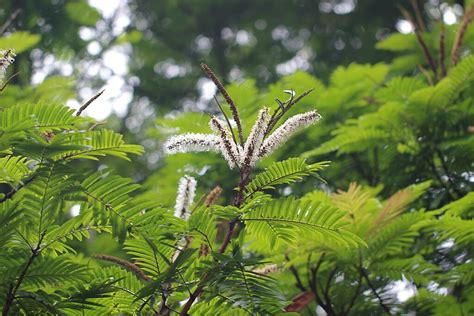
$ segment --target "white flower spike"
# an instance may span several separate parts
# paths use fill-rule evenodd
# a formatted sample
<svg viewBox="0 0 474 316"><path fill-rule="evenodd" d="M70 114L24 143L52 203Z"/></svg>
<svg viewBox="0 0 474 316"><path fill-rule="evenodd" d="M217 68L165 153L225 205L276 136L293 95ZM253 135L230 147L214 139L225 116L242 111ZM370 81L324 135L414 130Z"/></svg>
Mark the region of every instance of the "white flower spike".
<svg viewBox="0 0 474 316"><path fill-rule="evenodd" d="M178 187L177 197L176 198L175 211L174 215L183 219L187 220L190 215L190 208L194 200L197 181L192 177L186 175L180 179Z"/></svg>
<svg viewBox="0 0 474 316"><path fill-rule="evenodd" d="M228 129L223 121L214 116L209 123L212 130L217 133L220 139L221 152L228 163L230 170L237 166L240 167L241 153L241 148L233 140Z"/></svg>
<svg viewBox="0 0 474 316"><path fill-rule="evenodd" d="M271 154L279 147L284 143L293 135L297 132L319 121L321 117L319 113L315 111L312 111L304 113L295 115L290 118L286 121L271 134L264 142L258 154L258 158L263 158Z"/></svg>
<svg viewBox="0 0 474 316"><path fill-rule="evenodd" d="M255 165L258 159L257 155L264 138L266 129L267 129L270 118L270 109L266 107L260 111L257 119L246 141L244 146L243 155L241 158L241 165L251 166Z"/></svg>
<svg viewBox="0 0 474 316"><path fill-rule="evenodd" d="M0 48L0 83L2 82L6 74L6 71L9 66L14 62L14 58L16 55L12 49L6 50L1 50Z"/></svg>
<svg viewBox="0 0 474 316"><path fill-rule="evenodd" d="M209 123L210 128L216 134L202 134L190 133L171 137L165 144L165 153L170 154L193 152L212 151L221 153L229 165L230 169L237 167L246 172L252 167L261 159L271 154L297 132L319 121L321 117L319 113L315 111L311 111L304 113L295 115L291 117L279 127L269 136L267 134L279 120L280 116L270 115L270 109L265 106L259 113L256 121L247 139L243 145L238 144L229 126L223 121L215 116L212 117ZM291 94L293 99L295 93L292 89L284 92ZM283 115L288 108L283 108ZM302 97L308 94L310 92L305 92ZM284 106L281 102L280 106Z"/></svg>
<svg viewBox="0 0 474 316"><path fill-rule="evenodd" d="M202 152L211 151L220 152L220 138L214 135L208 134L188 133L171 137L164 145L166 154L170 154L193 152Z"/></svg>

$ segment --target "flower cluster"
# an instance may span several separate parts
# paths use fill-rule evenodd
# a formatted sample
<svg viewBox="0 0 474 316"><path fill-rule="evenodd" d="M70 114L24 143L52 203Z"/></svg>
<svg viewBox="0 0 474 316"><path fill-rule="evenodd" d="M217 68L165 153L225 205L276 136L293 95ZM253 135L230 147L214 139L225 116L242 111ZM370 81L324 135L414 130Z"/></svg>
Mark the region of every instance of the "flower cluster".
<svg viewBox="0 0 474 316"><path fill-rule="evenodd" d="M219 137L209 134L188 133L186 134L178 135L171 138L165 143L165 148L167 153L170 154L193 152L214 151L218 152L221 141Z"/></svg>
<svg viewBox="0 0 474 316"><path fill-rule="evenodd" d="M242 148L231 138L231 134L230 129L226 128L225 123L221 120L214 116L211 119L209 124L211 129L219 136L220 140L220 150L225 159L228 163L230 168L232 169L236 166L240 166L240 159Z"/></svg>
<svg viewBox="0 0 474 316"><path fill-rule="evenodd" d="M269 113L271 109L267 108L263 108L260 112L254 125L246 141L241 159L241 165L245 165L254 166L260 157L258 155L260 147L263 141L267 127L271 117Z"/></svg>
<svg viewBox="0 0 474 316"><path fill-rule="evenodd" d="M14 62L14 58L16 55L12 49L6 50L1 50L0 48L0 82L2 82L5 76L8 66L12 64Z"/></svg>
<svg viewBox="0 0 474 316"><path fill-rule="evenodd" d="M177 195L176 199L175 210L175 216L185 219L185 220L189 218L190 214L190 208L194 200L197 181L193 177L185 175L187 176L182 177L179 182Z"/></svg>
<svg viewBox="0 0 474 316"><path fill-rule="evenodd" d="M254 166L259 160L271 154L297 132L319 121L321 117L319 113L315 111L311 111L304 113L295 115L287 120L272 133L266 137L266 133L271 120L270 109L265 107L259 113L256 121L252 128L248 137L242 147L234 138L231 131L224 121L215 116L211 118L209 125L211 129L215 134L205 134L189 133L171 137L165 144L165 153L170 154L189 152L214 151L222 154L231 169L235 167L241 168L245 166L250 167Z"/></svg>
<svg viewBox="0 0 474 316"><path fill-rule="evenodd" d="M284 143L293 135L297 132L301 130L314 124L319 121L321 117L319 113L315 111L311 111L301 114L297 114L290 118L273 132L270 136L266 138L258 154L258 157L261 158L268 156L272 153Z"/></svg>
<svg viewBox="0 0 474 316"><path fill-rule="evenodd" d="M279 271L279 269L278 265L274 264L268 264L270 265L266 265L260 268L253 269L252 271L255 273L263 275L267 275L271 273L274 273Z"/></svg>

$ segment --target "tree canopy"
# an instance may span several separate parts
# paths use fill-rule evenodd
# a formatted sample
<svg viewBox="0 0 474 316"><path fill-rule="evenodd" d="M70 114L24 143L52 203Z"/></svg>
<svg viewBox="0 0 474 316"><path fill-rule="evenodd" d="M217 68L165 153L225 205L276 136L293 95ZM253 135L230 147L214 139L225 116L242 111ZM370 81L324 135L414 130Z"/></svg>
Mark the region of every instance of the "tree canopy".
<svg viewBox="0 0 474 316"><path fill-rule="evenodd" d="M2 315L381 315L469 315L474 313L473 263L474 233L473 214L474 106L474 6L471 1L398 1L388 4L381 1L155 1L133 0L112 2L24 0L6 2L0 10L0 296Z"/></svg>

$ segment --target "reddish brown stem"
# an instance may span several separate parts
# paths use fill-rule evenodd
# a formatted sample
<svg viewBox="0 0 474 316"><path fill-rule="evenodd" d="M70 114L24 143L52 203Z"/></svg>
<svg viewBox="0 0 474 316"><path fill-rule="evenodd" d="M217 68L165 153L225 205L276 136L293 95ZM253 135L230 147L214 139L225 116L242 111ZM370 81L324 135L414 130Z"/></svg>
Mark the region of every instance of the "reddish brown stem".
<svg viewBox="0 0 474 316"><path fill-rule="evenodd" d="M412 8L415 13L416 20L419 28L420 28L421 32L426 32L426 28L417 2L416 0L410 0L410 5L411 3Z"/></svg>
<svg viewBox="0 0 474 316"><path fill-rule="evenodd" d="M446 70L445 59L445 29L444 24L441 20L441 31L439 45L439 62L441 70L440 77L440 79L446 76L447 72Z"/></svg>
<svg viewBox="0 0 474 316"><path fill-rule="evenodd" d="M404 17L410 22L414 29L415 34L418 42L421 47L426 60L427 60L428 64L435 75L435 79L437 75L437 71L435 63L433 58L425 42L419 29L413 19L411 15L407 10L400 6L399 7L399 8Z"/></svg>
<svg viewBox="0 0 474 316"><path fill-rule="evenodd" d="M144 271L142 270L135 264L123 259L108 255L99 254L97 255L93 255L94 258L101 260L112 262L121 266L133 272L137 276L141 279L145 281L150 281L151 279L150 277L146 275Z"/></svg>
<svg viewBox="0 0 474 316"><path fill-rule="evenodd" d="M243 146L244 142L244 141L241 123L237 109L237 108L234 102L220 81L215 75L214 73L207 64L203 63L201 63L201 67L207 75L214 83L220 92L223 96L230 108L232 113L233 118L237 126L239 137L240 142Z"/></svg>
<svg viewBox="0 0 474 316"><path fill-rule="evenodd" d="M34 249L31 249L31 255L28 260L28 261L22 271L15 284L10 286L2 312L2 316L8 315L10 309L12 304L15 299L16 293L20 287L27 273L35 258L40 254L41 248L41 244L46 233L45 230L40 236L37 245Z"/></svg>
<svg viewBox="0 0 474 316"><path fill-rule="evenodd" d="M240 172L239 192L234 200L234 206L240 207L244 199L244 188L248 183L250 176L251 170L246 168L242 168ZM201 295L204 290L204 286L200 284L190 296L188 300L183 307L180 313L181 316L186 316L196 299ZM239 221L237 218L229 222L228 230L227 231L222 244L219 250L219 253L224 253L231 242L235 227ZM201 283L207 279L208 275L207 274L203 276Z"/></svg>
<svg viewBox="0 0 474 316"><path fill-rule="evenodd" d="M463 41L466 30L471 21L474 14L474 5L472 5L467 12L465 12L463 19L463 21L456 35L451 52L451 67L456 65L459 61L459 57L462 46Z"/></svg>

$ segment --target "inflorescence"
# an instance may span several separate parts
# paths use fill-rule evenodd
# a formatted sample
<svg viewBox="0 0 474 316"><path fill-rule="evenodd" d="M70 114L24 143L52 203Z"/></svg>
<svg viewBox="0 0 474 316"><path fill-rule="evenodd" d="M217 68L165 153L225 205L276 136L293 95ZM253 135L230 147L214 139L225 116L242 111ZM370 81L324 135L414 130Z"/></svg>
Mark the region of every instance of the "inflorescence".
<svg viewBox="0 0 474 316"><path fill-rule="evenodd" d="M175 216L186 220L190 215L190 209L195 197L196 186L197 182L193 177L187 175L182 177L179 182L176 200L175 209Z"/></svg>
<svg viewBox="0 0 474 316"><path fill-rule="evenodd" d="M295 115L291 117L270 134L271 131L280 117L294 104L293 98L286 102L287 108L280 102L281 111L270 115L270 109L266 107L260 110L257 118L246 141L244 143L241 128L238 128L238 132L240 143L236 140L231 126L224 112L222 111L226 119L227 123L215 116L212 117L209 124L213 134L190 133L174 136L168 139L164 147L167 154L210 151L221 153L231 169L237 167L240 169L253 167L261 159L270 155L292 136L299 131L314 124L319 121L321 117L319 113L313 110L305 113ZM237 108L226 91L207 65L202 65L203 69L214 82L231 108L232 116L238 127L241 126Z"/></svg>
<svg viewBox="0 0 474 316"><path fill-rule="evenodd" d="M14 62L14 58L16 55L12 49L6 50L1 50L0 48L0 83L2 82L6 74L6 71L9 66Z"/></svg>

